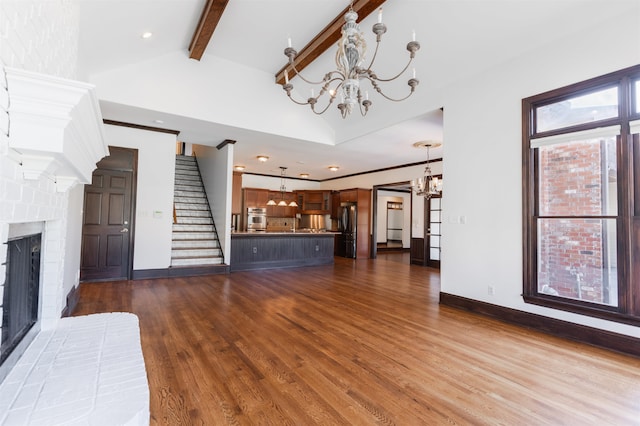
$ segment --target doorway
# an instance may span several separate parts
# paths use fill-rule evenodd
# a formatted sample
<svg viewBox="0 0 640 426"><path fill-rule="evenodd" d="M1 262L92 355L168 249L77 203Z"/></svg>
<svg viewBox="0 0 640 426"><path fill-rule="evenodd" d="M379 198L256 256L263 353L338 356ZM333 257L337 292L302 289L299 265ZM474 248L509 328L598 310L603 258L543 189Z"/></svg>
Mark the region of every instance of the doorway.
<svg viewBox="0 0 640 426"><path fill-rule="evenodd" d="M91 185L85 185L81 253L80 281L98 281L130 279L132 270L133 240L133 221L135 206L137 150L117 147L109 147L110 155L102 159L97 165L97 169L93 172Z"/></svg>
<svg viewBox="0 0 640 426"><path fill-rule="evenodd" d="M376 258L379 252L399 251L397 252L410 251L411 237L411 210L412 200L409 182L394 183L374 186L373 191L372 239L371 252L371 258Z"/></svg>
<svg viewBox="0 0 640 426"><path fill-rule="evenodd" d="M386 228L385 243L387 249L392 249L403 248L404 215L403 208L403 201L387 201L386 206Z"/></svg>

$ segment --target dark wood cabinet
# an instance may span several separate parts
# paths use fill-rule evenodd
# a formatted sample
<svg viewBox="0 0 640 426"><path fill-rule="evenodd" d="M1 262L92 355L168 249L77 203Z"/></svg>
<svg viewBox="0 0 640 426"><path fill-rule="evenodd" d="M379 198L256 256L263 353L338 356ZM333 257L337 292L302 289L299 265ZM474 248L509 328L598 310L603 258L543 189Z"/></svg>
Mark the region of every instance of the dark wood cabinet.
<svg viewBox="0 0 640 426"><path fill-rule="evenodd" d="M234 171L232 181L232 214L242 214L242 173Z"/></svg>
<svg viewBox="0 0 640 426"><path fill-rule="evenodd" d="M251 188L243 188L243 198L244 202L242 214L246 213L246 208L255 208L260 207L265 208L269 198L269 191L265 189Z"/></svg>
<svg viewBox="0 0 640 426"><path fill-rule="evenodd" d="M331 209L331 214L334 219L338 220L340 215L340 203L348 202L357 204L357 223L356 258L369 258L371 255L371 210L372 206L371 201L371 189L355 188L357 189L348 189L335 192L332 196L334 203L338 205Z"/></svg>
<svg viewBox="0 0 640 426"><path fill-rule="evenodd" d="M305 214L331 214L331 191L326 191L306 190L304 191L298 191L298 212Z"/></svg>
<svg viewBox="0 0 640 426"><path fill-rule="evenodd" d="M296 193L292 192L268 191L268 200L273 200L277 203L283 200L287 203L287 206L267 206L267 217L295 217L299 207L293 206L288 205L293 201L298 202Z"/></svg>
<svg viewBox="0 0 640 426"><path fill-rule="evenodd" d="M340 192L334 190L331 194L331 207L330 212L331 218L336 220L339 218L340 210Z"/></svg>
<svg viewBox="0 0 640 426"><path fill-rule="evenodd" d="M356 258L369 258L371 254L371 189L355 189L357 204L357 227Z"/></svg>
<svg viewBox="0 0 640 426"><path fill-rule="evenodd" d="M340 193L340 202L358 202L358 190L356 189L350 189L348 190L341 190Z"/></svg>
<svg viewBox="0 0 640 426"><path fill-rule="evenodd" d="M323 234L269 233L247 234L232 234L230 267L232 271L251 270L329 264L333 263L334 235L329 233Z"/></svg>

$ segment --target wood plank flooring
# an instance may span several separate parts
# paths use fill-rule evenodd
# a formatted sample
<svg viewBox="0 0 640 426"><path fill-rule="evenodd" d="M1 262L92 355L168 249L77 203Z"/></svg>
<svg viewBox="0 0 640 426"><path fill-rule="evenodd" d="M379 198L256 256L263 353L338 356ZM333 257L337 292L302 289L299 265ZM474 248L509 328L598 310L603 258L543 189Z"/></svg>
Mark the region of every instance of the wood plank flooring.
<svg viewBox="0 0 640 426"><path fill-rule="evenodd" d="M361 425L375 424L420 425L497 425L640 425L640 359L564 340L438 305L439 271L408 264L408 254L382 254L375 260L336 259L335 265L198 277L82 284L75 315L113 311L133 312L140 318L141 336L151 393L151 424L156 425L310 425L314 424Z"/></svg>

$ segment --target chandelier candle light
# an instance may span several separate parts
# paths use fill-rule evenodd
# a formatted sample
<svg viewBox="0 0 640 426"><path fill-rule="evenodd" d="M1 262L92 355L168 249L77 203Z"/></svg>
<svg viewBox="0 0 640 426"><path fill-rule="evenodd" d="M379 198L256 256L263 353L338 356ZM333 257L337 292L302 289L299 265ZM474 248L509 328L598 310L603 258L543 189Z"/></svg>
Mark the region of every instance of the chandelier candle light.
<svg viewBox="0 0 640 426"><path fill-rule="evenodd" d="M368 80L374 89L386 99L397 102L404 100L413 94L419 82L415 77L415 68L408 84L411 88L408 95L403 98L397 99L392 98L383 93L379 83L389 82L397 79L408 69L421 45L415 39L415 30L412 39L406 47L410 54L408 63L396 76L387 79L379 78L372 69L382 37L387 30L386 26L382 21L382 9L379 10L377 23L373 25L372 31L376 36L376 45L372 60L366 68L362 67L366 54L366 42L357 22L358 14L350 7L344 17L345 23L342 28L335 59L338 70L328 72L321 81L315 82L308 80L299 73L295 66L295 60L297 52L291 45L291 38L288 39L288 46L283 52L289 59L289 65L302 80L308 84L321 86L319 93L316 97L312 88L310 99L305 102L298 101L293 98L291 92L294 86L289 82L288 70L284 69L285 83L283 87L290 99L298 105L309 105L315 114L323 114L335 100L336 96L340 95L340 102L337 106L343 118L350 114L357 104L362 116L366 115L372 103L366 91L363 93L360 87L360 80ZM317 101L328 92L328 103L322 110L316 110Z"/></svg>
<svg viewBox="0 0 640 426"><path fill-rule="evenodd" d="M441 143L435 142L430 142L417 142L413 144L414 147L419 148L426 148L427 152L427 161L423 177L411 181L411 186L417 196L422 196L428 199L441 193L441 183L437 177L432 176L432 172L430 166L429 149L441 146Z"/></svg>

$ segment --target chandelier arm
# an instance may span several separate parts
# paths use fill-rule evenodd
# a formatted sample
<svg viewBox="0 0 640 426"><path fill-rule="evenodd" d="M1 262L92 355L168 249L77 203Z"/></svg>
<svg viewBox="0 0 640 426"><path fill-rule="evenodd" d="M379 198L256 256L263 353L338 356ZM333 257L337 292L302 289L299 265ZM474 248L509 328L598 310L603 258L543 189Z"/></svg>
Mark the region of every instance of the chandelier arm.
<svg viewBox="0 0 640 426"><path fill-rule="evenodd" d="M360 112L363 117L368 113L368 106L366 106L363 110L363 104L359 102Z"/></svg>
<svg viewBox="0 0 640 426"><path fill-rule="evenodd" d="M371 61L366 69L366 72L368 75L375 61L378 51L380 45L380 41L377 41L376 43L376 47L373 54Z"/></svg>
<svg viewBox="0 0 640 426"><path fill-rule="evenodd" d="M380 82L389 82L394 80L398 78L408 69L411 64L413 60L413 57L411 57L406 65L398 74L393 77L386 79L380 78L375 75L368 74L370 78L372 78Z"/></svg>
<svg viewBox="0 0 640 426"><path fill-rule="evenodd" d="M371 83L374 89L381 95L388 100L396 102L399 102L407 99L413 94L415 90L415 86L412 86L411 90L408 95L402 98L395 99L388 96L384 93L375 80L370 79L372 78L367 77L367 78ZM411 79L414 80L416 79Z"/></svg>
<svg viewBox="0 0 640 426"><path fill-rule="evenodd" d="M310 104L312 110L316 115L320 115L327 111L334 101L338 91L343 84L344 80L337 77L328 81L322 89L320 94L315 98L310 98L308 103ZM315 105L318 99L322 96L324 92L326 87L334 80L341 80L334 90L333 95L329 90L329 100L326 106L320 111L315 111Z"/></svg>
<svg viewBox="0 0 640 426"><path fill-rule="evenodd" d="M342 73L336 70L330 72L326 74L322 80L316 82L307 79L299 72L295 66L296 65L290 64L292 65L292 69L296 72L296 76L299 76L302 80L308 84L317 85L321 85L327 82L338 78L339 79L344 79L345 77ZM341 77L332 77L333 74L337 74Z"/></svg>
<svg viewBox="0 0 640 426"><path fill-rule="evenodd" d="M330 102L334 101L333 100L337 95L338 91L341 87L344 82L344 79L340 77L335 77L330 80L326 81L324 85L321 88L320 92L317 97L313 98L317 101L325 92L329 92ZM336 81L340 81L340 83L333 89L328 89L331 83L335 82ZM333 90L333 94L330 93Z"/></svg>
<svg viewBox="0 0 640 426"><path fill-rule="evenodd" d="M317 115L320 115L327 111L328 109L332 104L335 97L330 97L329 100L328 104L320 111L319 112L315 110L314 105L313 103L311 106L311 108L313 112Z"/></svg>
<svg viewBox="0 0 640 426"><path fill-rule="evenodd" d="M289 96L290 100L299 105L307 105L309 104L308 100L307 102L303 102L295 100L292 96Z"/></svg>

